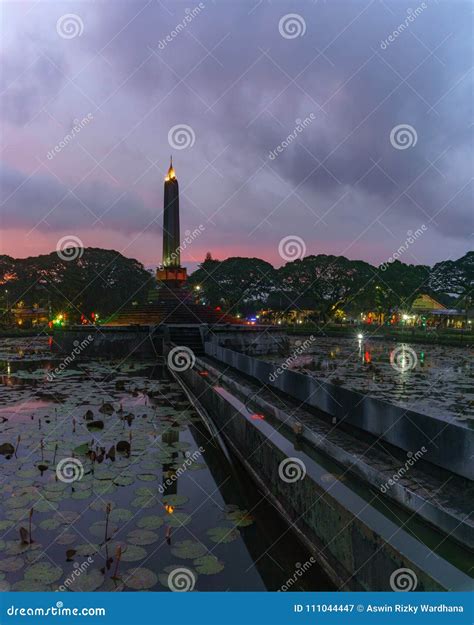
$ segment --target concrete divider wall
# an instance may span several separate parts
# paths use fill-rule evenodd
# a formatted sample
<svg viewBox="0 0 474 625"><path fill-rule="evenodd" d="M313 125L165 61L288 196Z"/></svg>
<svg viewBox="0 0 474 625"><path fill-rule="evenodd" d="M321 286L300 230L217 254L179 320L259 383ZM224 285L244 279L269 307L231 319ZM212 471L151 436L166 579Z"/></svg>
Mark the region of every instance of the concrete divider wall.
<svg viewBox="0 0 474 625"><path fill-rule="evenodd" d="M441 558L433 557L429 548L415 539L402 527L397 526L349 488L337 480L328 486L326 470L295 447L269 424L261 420L251 420L249 412L242 403L220 387L212 386L192 368L178 374L207 411L225 441L241 461L262 490L307 545L340 589L390 591L390 575L399 568L409 568L416 574L418 590L462 590L470 587L470 578ZM281 478L279 468L282 461L295 455L305 463L306 473L305 478L289 483Z"/></svg>
<svg viewBox="0 0 474 625"><path fill-rule="evenodd" d="M52 347L53 351L65 356L69 355L75 350L80 352L79 358L90 357L106 357L115 358L128 357L153 358L163 353L163 333L161 329L147 326L123 327L94 326L90 325L54 330Z"/></svg>
<svg viewBox="0 0 474 625"><path fill-rule="evenodd" d="M268 386L273 387L300 401L310 405L336 419L339 424L343 422L362 429L408 452L414 453L423 447L427 449L423 459L469 479L474 479L474 431L465 424L442 419L402 408L339 386L320 381L310 376L289 370L284 371L277 376L272 375L278 367L278 363L273 364L220 346L214 342L209 341L204 344L206 354L228 365Z"/></svg>

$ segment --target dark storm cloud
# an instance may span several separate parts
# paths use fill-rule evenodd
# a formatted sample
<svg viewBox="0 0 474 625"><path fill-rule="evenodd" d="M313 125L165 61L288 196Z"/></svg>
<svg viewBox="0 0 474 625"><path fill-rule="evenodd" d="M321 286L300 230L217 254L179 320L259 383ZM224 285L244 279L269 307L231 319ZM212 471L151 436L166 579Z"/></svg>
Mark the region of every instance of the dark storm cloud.
<svg viewBox="0 0 474 625"><path fill-rule="evenodd" d="M10 227L33 229L40 231L66 231L74 234L77 229L104 226L124 233L139 232L145 229L158 231L159 226L159 214L148 213L141 200L132 193L124 193L101 182L93 181L82 185L73 191L52 176L46 175L37 175L29 177L17 170L2 166L0 170L0 203L2 207L2 218ZM153 223L155 216L158 220Z"/></svg>
<svg viewBox="0 0 474 625"><path fill-rule="evenodd" d="M469 130L471 110L468 76L452 93L445 95L469 68L471 52L467 4L422 4L427 7L410 25L413 35L407 30L384 50L380 45L405 20L414 3L388 3L389 10L379 3L339 2L321 5L300 2L298 8L306 19L306 36L288 42L278 32L278 18L295 5L261 6L248 16L252 4L209 5L190 25L194 36L209 49L229 32L229 36L214 53L223 68L210 56L175 92L190 96L171 98L169 104L176 119L194 119L208 142L216 132L224 143L232 145L227 158L254 167L295 128L295 120L313 112L318 119L270 165L293 185L298 185L316 166L318 158L326 166L308 177L303 191L332 192L342 185L357 185L353 190L379 196L381 205L388 206L418 177L410 194L416 194L419 205L430 218L463 187L468 171L453 171L452 162L461 158L470 163L471 134ZM167 64L182 78L205 53L191 37L183 32L160 51L157 45L185 14L178 3L172 16L155 6L138 15L126 34L128 44L125 48L118 37L106 50L118 67L134 68L149 48L157 50L156 65L133 76L134 86L145 94L152 95L158 83L168 90L179 81L167 71ZM391 129L401 123L415 127L419 140L413 149L395 150L389 140ZM468 203L449 214L450 234L464 238L470 234L465 230L470 208ZM406 199L397 203L397 211L411 214L414 203ZM221 98L208 112L202 102L187 91L187 84L210 104ZM131 20L136 8L125 4L120 21ZM331 43L341 28L365 9L351 27ZM105 19L105 38L114 32L118 23ZM241 75L267 49L270 58L263 56L245 76ZM226 86L238 78L238 83L222 96ZM379 161L375 173L365 174ZM298 74L296 84L285 86ZM429 105L442 98L433 111ZM326 52L310 64L327 45Z"/></svg>
<svg viewBox="0 0 474 625"><path fill-rule="evenodd" d="M198 4L128 2L100 3L89 9L83 36L75 42L74 59L83 53L82 89L106 83L111 96L96 114L96 158L115 144L122 159L113 174L123 185L119 190L102 185L100 193L90 191L84 201L100 216L121 192L126 191L135 220L127 222L126 202L120 201L108 213L107 228L135 231L137 224L147 224L153 207L131 195L126 183L128 170L168 156L167 131L179 122L191 125L197 137L193 148L175 152L179 170L187 174L181 185L187 218L192 222L211 216L213 225L207 232L210 243L239 238L271 243L294 230L308 236L308 248L317 250L318 239L350 241L377 219L397 237L421 222L430 223L430 236L436 232L436 247L446 234L446 248L455 239L467 249L471 218L471 95L470 3L437 3L427 0L415 18L412 13L423 3L359 1L322 3L304 2L248 2L202 3L203 8L175 35L177 28ZM418 133L415 147L397 151L390 143L390 131L399 124L410 124ZM303 37L286 39L279 34L279 19L287 13L298 13L304 18L306 31ZM39 184L44 211L60 192L42 180ZM426 238L418 244L424 260L439 260L439 253ZM63 225L87 219L71 208L58 219ZM58 85L41 79L45 71L38 68L36 83L53 95ZM32 217L17 198L14 218L29 223ZM25 111L34 110L38 95L24 91L22 101ZM380 231L368 232L367 258L379 242ZM275 159L268 156L292 133L298 135ZM145 160L126 165L126 154L141 154ZM311 123L299 134L296 122L311 116ZM150 196L157 191L144 178L142 187ZM81 3L68 6L68 12L82 13ZM389 45L380 46L398 28L399 34ZM313 230L310 224L323 215L325 219ZM410 15L409 27L400 29ZM118 118L120 128L110 129Z"/></svg>

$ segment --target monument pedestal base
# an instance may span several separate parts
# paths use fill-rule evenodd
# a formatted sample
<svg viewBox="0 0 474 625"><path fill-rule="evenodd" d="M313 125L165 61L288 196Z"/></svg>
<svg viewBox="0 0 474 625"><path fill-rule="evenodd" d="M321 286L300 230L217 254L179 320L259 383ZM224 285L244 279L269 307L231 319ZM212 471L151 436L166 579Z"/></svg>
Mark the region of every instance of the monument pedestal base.
<svg viewBox="0 0 474 625"><path fill-rule="evenodd" d="M166 285L171 286L182 286L187 279L187 273L186 268L179 267L177 268L167 268L157 269L156 273L156 277L157 281Z"/></svg>

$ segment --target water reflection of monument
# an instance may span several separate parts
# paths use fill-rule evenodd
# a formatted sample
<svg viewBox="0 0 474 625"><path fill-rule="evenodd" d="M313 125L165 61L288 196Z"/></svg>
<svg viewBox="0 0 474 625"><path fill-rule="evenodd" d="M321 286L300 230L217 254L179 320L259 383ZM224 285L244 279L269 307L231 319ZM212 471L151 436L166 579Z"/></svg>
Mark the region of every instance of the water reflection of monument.
<svg viewBox="0 0 474 625"><path fill-rule="evenodd" d="M177 450L171 454L172 458L172 463L164 463L162 466L162 481L163 479L162 487L164 496L173 494L177 494L178 488L178 480L176 464L179 455L179 451ZM173 444L179 442L179 429L177 428L167 430L167 431L162 434L162 442L168 446L173 446ZM174 510L173 506L165 505L166 511L171 514Z"/></svg>

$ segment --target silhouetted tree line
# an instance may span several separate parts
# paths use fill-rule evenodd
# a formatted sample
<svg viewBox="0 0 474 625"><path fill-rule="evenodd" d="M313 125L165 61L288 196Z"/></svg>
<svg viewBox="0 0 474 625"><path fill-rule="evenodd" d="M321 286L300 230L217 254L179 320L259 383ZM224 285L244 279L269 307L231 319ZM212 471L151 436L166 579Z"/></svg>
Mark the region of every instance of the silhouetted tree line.
<svg viewBox="0 0 474 625"><path fill-rule="evenodd" d="M197 271L192 274L189 281L210 305L223 307L227 312L245 314L264 308L283 310L294 308L317 311L324 318L330 317L337 308L343 308L348 315L370 310L386 313L393 310L409 308L419 294L424 293L431 295L444 305L463 308L470 307L474 280L474 252L470 252L456 261L444 261L432 266L405 264L397 260L390 264L377 267L363 261L353 261L342 256L314 255L290 262L277 269L261 259L232 257L222 261L214 259L209 253Z"/></svg>
<svg viewBox="0 0 474 625"><path fill-rule="evenodd" d="M213 259L209 252L199 268L189 277L188 288L201 287L196 292L208 304L230 312L246 314L265 308L280 310L296 308L316 311L323 318L329 318L337 308L343 308L347 314L356 314L364 310L375 310L381 312L408 308L420 292L430 294L443 304L464 309L472 307L472 292L474 280L474 251L457 260L437 263L434 267L405 264L397 260L387 266L376 267L363 261L352 261L342 256L314 255L290 262L277 269L267 262L257 258L232 257L222 261ZM54 314L60 311L68 313L71 320L96 312L104 319L127 303L143 303L152 299L157 286L154 277L142 264L115 251L96 248L83 248L75 259L65 260L56 253L23 259L0 255L0 303L3 310L14 307L21 301L26 308L34 305L49 306Z"/></svg>
<svg viewBox="0 0 474 625"><path fill-rule="evenodd" d="M93 312L100 312L102 318L114 312L126 302L132 301L145 302L155 278L138 261L127 258L115 251L96 248L76 249L76 254L72 253L69 260L63 259L55 252L45 255L23 259L14 259L8 256L0 256L0 295L4 310L8 307L13 308L22 302L25 307L31 307L37 304L43 307L50 307L53 313L66 312L71 319L79 319L82 314L88 316Z"/></svg>

